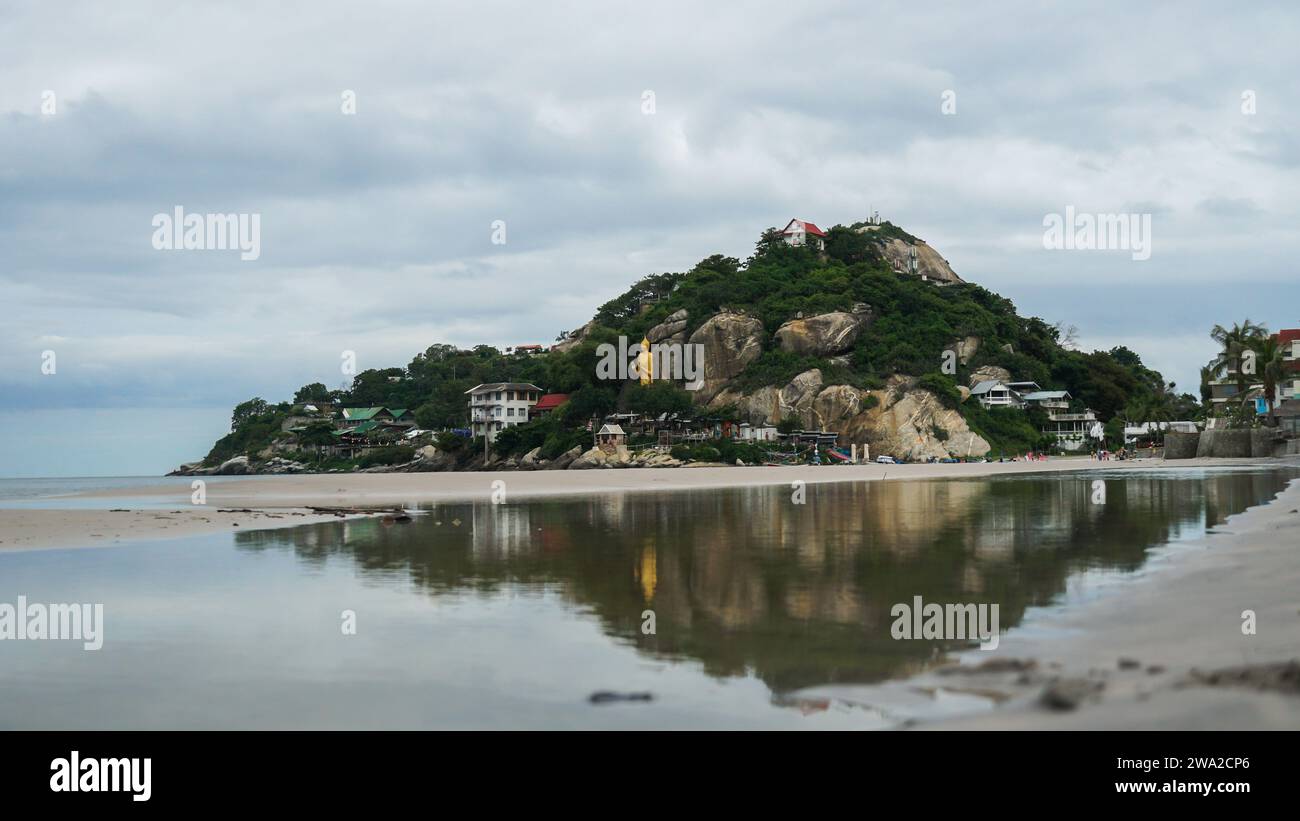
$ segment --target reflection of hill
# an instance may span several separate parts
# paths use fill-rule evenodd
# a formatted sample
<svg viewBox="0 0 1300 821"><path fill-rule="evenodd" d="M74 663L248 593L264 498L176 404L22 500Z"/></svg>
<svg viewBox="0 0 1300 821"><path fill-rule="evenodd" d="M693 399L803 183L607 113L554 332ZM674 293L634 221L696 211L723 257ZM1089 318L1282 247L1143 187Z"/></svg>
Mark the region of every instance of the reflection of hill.
<svg viewBox="0 0 1300 821"><path fill-rule="evenodd" d="M376 520L239 534L240 546L255 549L289 544L304 561L321 562L333 555L347 556L366 574L407 580L435 595L460 590L490 591L513 585L547 586L598 616L609 633L650 653L699 659L712 674L730 675L752 670L777 691L833 681L871 681L915 670L944 648L935 642L891 640L889 607L919 594L926 602L998 602L1003 629L1019 622L1027 606L1048 603L1064 591L1068 575L1087 566L1130 570L1140 565L1148 548L1273 496L1286 482L1280 474L1219 474L1197 479L1174 479L1128 472L1107 478L1107 504L1091 504L1093 475L958 481L894 482L809 486L806 505L792 504L788 488L769 488L534 501L519 504L442 506L409 525L385 525ZM641 635L641 614L648 606L656 612L657 635Z"/></svg>

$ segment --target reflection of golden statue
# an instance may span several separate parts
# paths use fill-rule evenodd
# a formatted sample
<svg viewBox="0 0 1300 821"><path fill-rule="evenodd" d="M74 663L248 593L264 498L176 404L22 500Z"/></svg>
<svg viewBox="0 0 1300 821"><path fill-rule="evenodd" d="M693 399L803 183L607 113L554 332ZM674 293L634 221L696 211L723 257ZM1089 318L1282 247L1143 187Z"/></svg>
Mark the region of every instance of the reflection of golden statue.
<svg viewBox="0 0 1300 821"><path fill-rule="evenodd" d="M648 604L652 602L657 585L657 558L654 546L650 544L642 549L638 571L639 580L645 602Z"/></svg>
<svg viewBox="0 0 1300 821"><path fill-rule="evenodd" d="M641 351L638 355L638 369L641 385L648 385L654 377L653 372L653 358L650 351L651 346L648 337L644 337L640 344Z"/></svg>

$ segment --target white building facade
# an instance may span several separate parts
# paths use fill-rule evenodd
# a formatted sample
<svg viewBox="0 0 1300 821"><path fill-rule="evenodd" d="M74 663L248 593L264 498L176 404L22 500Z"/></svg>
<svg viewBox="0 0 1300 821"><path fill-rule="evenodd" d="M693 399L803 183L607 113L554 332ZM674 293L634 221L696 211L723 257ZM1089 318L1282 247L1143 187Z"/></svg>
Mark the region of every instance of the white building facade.
<svg viewBox="0 0 1300 821"><path fill-rule="evenodd" d="M530 408L542 397L543 389L530 383L513 383L504 382L481 384L467 391L471 430L475 437L486 435L489 442L493 442L500 431L528 421Z"/></svg>
<svg viewBox="0 0 1300 821"><path fill-rule="evenodd" d="M979 383L971 390L971 396L977 400L984 408L1000 407L1023 408L1024 404L1019 393L1007 385L997 380L987 380Z"/></svg>

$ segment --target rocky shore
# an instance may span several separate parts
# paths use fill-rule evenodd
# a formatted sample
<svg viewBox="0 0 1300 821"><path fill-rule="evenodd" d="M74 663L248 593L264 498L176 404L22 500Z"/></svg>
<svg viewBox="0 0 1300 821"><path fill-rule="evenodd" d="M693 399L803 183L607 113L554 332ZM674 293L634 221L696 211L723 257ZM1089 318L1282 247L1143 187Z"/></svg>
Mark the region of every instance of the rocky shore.
<svg viewBox="0 0 1300 821"><path fill-rule="evenodd" d="M602 468L645 468L682 467L688 465L717 466L721 463L688 463L653 448L632 450L622 445L608 452L596 447L585 450L575 447L553 459L540 458L540 448L535 448L521 457L490 458L485 462L481 456L476 456L464 464L454 455L427 444L417 450L413 459L403 463L360 468L350 471L335 469L326 473L419 473L453 471L579 470ZM213 467L205 467L201 462L184 464L167 476L210 476L277 475L315 473L309 465L276 456L261 463L240 455Z"/></svg>

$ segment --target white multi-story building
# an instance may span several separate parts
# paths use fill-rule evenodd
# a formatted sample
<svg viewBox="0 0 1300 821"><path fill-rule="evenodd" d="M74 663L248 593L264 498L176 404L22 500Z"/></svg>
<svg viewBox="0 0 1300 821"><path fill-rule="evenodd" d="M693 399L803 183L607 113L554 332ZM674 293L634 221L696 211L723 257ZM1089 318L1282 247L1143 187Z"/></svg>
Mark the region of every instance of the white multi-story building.
<svg viewBox="0 0 1300 821"><path fill-rule="evenodd" d="M502 383L481 384L465 392L469 399L470 423L474 436L487 436L489 441L494 441L498 433L505 428L521 424L529 420L529 411L541 396L543 389L530 383Z"/></svg>

